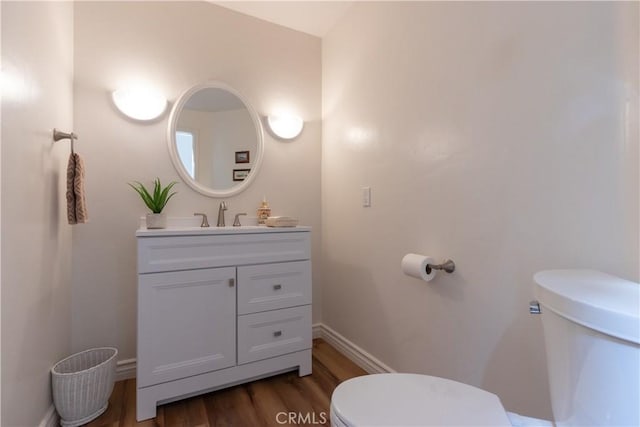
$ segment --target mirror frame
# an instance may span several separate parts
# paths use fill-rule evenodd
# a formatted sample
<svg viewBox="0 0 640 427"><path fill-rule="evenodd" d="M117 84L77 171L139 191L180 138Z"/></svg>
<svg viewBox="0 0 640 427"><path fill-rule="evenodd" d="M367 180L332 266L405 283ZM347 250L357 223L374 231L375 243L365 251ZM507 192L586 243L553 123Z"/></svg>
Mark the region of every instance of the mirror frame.
<svg viewBox="0 0 640 427"><path fill-rule="evenodd" d="M186 90L177 100L170 113L169 122L167 133L167 138L170 157L174 167L183 181L194 190L203 195L214 198L223 198L235 195L247 189L257 177L262 163L264 152L264 140L262 124L259 116L245 97L238 93L235 89L224 83L217 81L208 81L197 85ZM241 182L227 189L212 189L198 182L190 176L181 161L178 154L175 138L178 118L185 105L192 95L200 90L209 88L222 89L228 91L240 99L246 107L255 127L257 143L255 157L252 152L253 163L250 174Z"/></svg>

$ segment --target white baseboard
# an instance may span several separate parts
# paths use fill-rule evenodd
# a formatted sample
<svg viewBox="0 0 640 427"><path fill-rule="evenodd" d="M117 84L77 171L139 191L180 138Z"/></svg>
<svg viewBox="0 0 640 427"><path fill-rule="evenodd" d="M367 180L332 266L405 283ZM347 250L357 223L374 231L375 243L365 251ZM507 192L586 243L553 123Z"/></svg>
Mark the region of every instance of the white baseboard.
<svg viewBox="0 0 640 427"><path fill-rule="evenodd" d="M59 427L59 417L57 413L53 404L51 405L45 414L38 427Z"/></svg>
<svg viewBox="0 0 640 427"><path fill-rule="evenodd" d="M370 374L379 373L393 373L397 372L358 346L328 326L321 323L317 323L313 325L313 338L321 338L341 353Z"/></svg>
<svg viewBox="0 0 640 427"><path fill-rule="evenodd" d="M319 323L316 323L312 325L312 338L315 339L322 338L323 336L322 327L323 329L323 324Z"/></svg>
<svg viewBox="0 0 640 427"><path fill-rule="evenodd" d="M314 339L319 338L323 339L334 348L370 374L377 373L390 373L397 372L355 344L328 326L321 323L312 324L312 335ZM131 358L118 361L116 365L116 371L115 380L119 381L136 377L136 358ZM59 427L59 417L52 403L38 427Z"/></svg>
<svg viewBox="0 0 640 427"><path fill-rule="evenodd" d="M323 339L337 350L355 363L369 373L382 373L397 372L325 324L319 323L312 324L312 336L314 339L319 338ZM117 362L115 380L119 381L136 378L136 358L121 360ZM48 425L42 425L39 427L48 427Z"/></svg>
<svg viewBox="0 0 640 427"><path fill-rule="evenodd" d="M119 381L136 378L136 358L127 359L121 360L116 363L116 369L115 380Z"/></svg>

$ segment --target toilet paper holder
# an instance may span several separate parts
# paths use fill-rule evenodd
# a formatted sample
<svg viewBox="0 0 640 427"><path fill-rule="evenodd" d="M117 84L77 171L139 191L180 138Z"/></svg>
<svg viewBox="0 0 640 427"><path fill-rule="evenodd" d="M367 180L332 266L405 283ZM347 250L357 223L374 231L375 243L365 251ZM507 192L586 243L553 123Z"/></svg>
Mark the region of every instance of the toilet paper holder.
<svg viewBox="0 0 640 427"><path fill-rule="evenodd" d="M431 273L431 270L442 270L446 272L447 273L451 273L455 271L455 265L454 261L448 259L439 264L427 264L426 269L426 273L429 274Z"/></svg>

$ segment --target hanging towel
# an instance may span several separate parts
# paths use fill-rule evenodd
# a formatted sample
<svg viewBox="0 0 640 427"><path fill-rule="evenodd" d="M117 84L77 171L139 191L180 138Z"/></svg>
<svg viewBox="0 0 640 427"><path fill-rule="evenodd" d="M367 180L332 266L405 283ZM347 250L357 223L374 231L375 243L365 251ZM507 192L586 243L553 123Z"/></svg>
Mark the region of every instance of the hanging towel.
<svg viewBox="0 0 640 427"><path fill-rule="evenodd" d="M68 163L67 172L67 189L66 196L67 202L68 224L84 223L88 222L88 217L85 197L84 184L84 165L81 157L76 153L71 153Z"/></svg>

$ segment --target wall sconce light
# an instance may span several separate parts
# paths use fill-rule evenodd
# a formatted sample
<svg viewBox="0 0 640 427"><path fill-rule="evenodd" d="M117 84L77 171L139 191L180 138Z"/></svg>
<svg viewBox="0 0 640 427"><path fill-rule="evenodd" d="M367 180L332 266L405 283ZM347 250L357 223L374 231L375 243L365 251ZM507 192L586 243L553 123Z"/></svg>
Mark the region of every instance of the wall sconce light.
<svg viewBox="0 0 640 427"><path fill-rule="evenodd" d="M293 139L300 135L304 125L302 118L292 115L279 115L277 116L268 116L267 121L270 129L277 137L288 140Z"/></svg>
<svg viewBox="0 0 640 427"><path fill-rule="evenodd" d="M136 120L145 121L153 120L163 114L167 106L167 100L162 94L151 88L137 87L127 87L116 90L112 94L113 101L116 106L122 113L131 118Z"/></svg>

